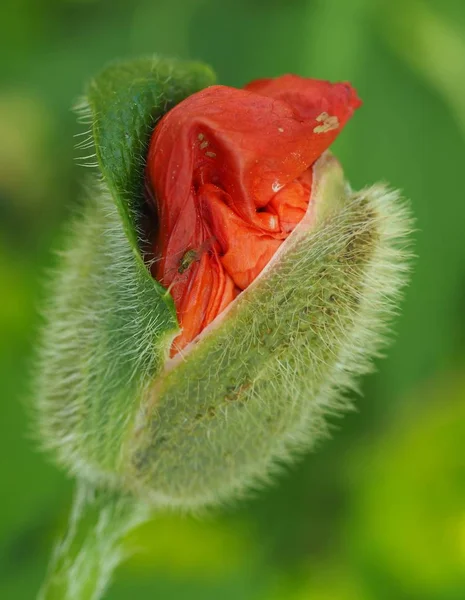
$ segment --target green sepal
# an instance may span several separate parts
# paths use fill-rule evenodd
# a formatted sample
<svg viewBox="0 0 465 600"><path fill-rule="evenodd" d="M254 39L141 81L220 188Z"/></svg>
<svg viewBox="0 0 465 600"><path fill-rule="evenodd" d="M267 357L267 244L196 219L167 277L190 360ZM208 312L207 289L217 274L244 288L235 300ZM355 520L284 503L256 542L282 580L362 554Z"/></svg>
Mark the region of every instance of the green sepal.
<svg viewBox="0 0 465 600"><path fill-rule="evenodd" d="M125 440L129 434L145 388L161 369L173 338L179 330L173 300L164 288L152 277L140 251L145 241L141 224L143 216L145 157L151 132L165 112L191 94L214 83L214 75L206 65L152 57L112 64L95 77L88 86L87 95L79 108L81 121L91 125L90 136L81 147L94 147L100 177L98 185L94 185L82 211L72 224L50 293L50 305L47 310L35 392L37 399L40 435L45 446L53 450L59 462L75 473L84 474L88 478L113 480Z"/></svg>
<svg viewBox="0 0 465 600"><path fill-rule="evenodd" d="M137 237L137 216L144 200L144 167L149 138L158 120L170 109L188 96L214 83L215 77L211 69L204 64L151 57L124 62L118 62L108 67L90 82L86 95L86 104L92 124L92 132L99 168L122 216L127 234L135 250L139 251L139 241Z"/></svg>
<svg viewBox="0 0 465 600"><path fill-rule="evenodd" d="M211 326L193 348L167 366L150 388L137 433L131 440L124 470L128 485L142 497L154 503L195 509L236 498L258 483L268 481L278 465L289 462L298 454L309 449L327 433L326 415L350 409L351 401L344 393L355 386L355 378L371 370L373 357L385 342L386 327L406 275L405 241L410 225L408 212L397 193L380 185L355 193L349 189L338 161L327 152L315 165L310 211L286 241L263 272Z"/></svg>

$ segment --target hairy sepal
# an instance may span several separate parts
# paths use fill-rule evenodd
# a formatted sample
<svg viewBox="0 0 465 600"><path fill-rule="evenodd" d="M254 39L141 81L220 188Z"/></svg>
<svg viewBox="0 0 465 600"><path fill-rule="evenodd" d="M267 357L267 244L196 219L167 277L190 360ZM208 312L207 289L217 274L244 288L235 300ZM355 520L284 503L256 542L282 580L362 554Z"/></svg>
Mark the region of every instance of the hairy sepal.
<svg viewBox="0 0 465 600"><path fill-rule="evenodd" d="M125 441L131 434L144 390L163 367L172 340L179 331L173 301L166 291L150 274L141 252L144 242L141 225L144 214L144 160L150 135L155 123L171 107L189 95L215 82L211 70L202 64L161 59L155 57L113 64L107 68L89 84L86 97L80 104L80 120L91 126L79 147L88 149L91 145L96 153L87 157L96 160L99 178L92 186L80 215L75 218L69 229L65 248L61 255L49 292L50 301L46 310L34 392L36 403L38 434L43 445L54 453L55 458L72 473L94 480L121 483L119 474Z"/></svg>
<svg viewBox="0 0 465 600"><path fill-rule="evenodd" d="M139 426L129 448L129 484L143 497L155 503L194 508L229 500L242 494L251 487L268 479L278 465L289 461L299 452L313 446L327 431L325 415L350 409L350 402L343 393L355 385L355 378L372 369L372 359L386 340L386 326L405 278L406 268L405 238L409 228L408 214L397 193L379 185L354 194L349 190L338 162L327 153L314 166L314 185L309 211L303 221L283 245L258 279L179 357L168 362L165 370L153 383L138 418Z"/></svg>

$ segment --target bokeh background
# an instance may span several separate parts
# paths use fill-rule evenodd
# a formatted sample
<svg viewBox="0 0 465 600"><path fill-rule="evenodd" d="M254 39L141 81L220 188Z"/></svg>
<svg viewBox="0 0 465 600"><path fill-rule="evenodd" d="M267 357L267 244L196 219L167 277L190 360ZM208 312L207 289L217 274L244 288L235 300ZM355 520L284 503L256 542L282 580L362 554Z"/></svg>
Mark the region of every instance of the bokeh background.
<svg viewBox="0 0 465 600"><path fill-rule="evenodd" d="M88 78L111 59L153 52L207 61L216 69L221 83L239 86L254 78L292 72L314 77L353 82L365 103L334 146L355 188L384 179L409 196L417 222L414 275L395 326L395 343L374 374L363 381L363 397L356 400L358 410L334 422L333 437L253 499L200 519L163 514L136 534L146 548L119 569L108 599L239 600L461 600L465 594L465 3L455 0L1 0L0 9L0 598L7 600L34 598L44 573L53 539L65 523L73 484L37 450L25 401L30 391L30 372L46 273L61 242L63 225L82 195L84 171L76 165L73 135L80 132L70 108Z"/></svg>

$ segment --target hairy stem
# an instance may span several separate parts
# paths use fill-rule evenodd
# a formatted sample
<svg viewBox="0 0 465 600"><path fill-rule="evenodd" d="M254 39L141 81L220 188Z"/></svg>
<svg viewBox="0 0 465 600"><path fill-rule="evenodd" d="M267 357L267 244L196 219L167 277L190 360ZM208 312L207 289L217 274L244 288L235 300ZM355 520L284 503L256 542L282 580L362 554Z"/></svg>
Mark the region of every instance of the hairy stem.
<svg viewBox="0 0 465 600"><path fill-rule="evenodd" d="M122 542L127 533L149 517L149 510L144 506L135 503L133 498L105 490L95 490L86 483L78 482L67 531L55 546L46 579L37 600L97 600L102 598L114 570L125 557Z"/></svg>

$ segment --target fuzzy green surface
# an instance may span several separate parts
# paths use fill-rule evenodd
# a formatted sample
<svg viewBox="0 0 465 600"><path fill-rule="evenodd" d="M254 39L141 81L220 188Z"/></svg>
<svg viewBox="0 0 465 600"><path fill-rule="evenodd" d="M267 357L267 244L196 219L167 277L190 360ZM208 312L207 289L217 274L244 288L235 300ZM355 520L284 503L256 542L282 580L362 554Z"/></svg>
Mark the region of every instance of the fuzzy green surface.
<svg viewBox="0 0 465 600"><path fill-rule="evenodd" d="M111 66L92 82L83 116L90 121L101 180L73 227L54 283L44 335L37 386L39 424L44 445L52 450L59 463L78 477L123 488L152 504L194 508L235 498L256 482L266 481L276 464L289 460L300 450L310 447L326 432L324 415L349 407L341 392L354 384L354 377L370 370L370 360L384 340L385 323L404 280L406 255L403 246L409 227L408 216L397 195L380 186L352 195L337 161L326 154L316 165L312 202L314 213L311 225L298 227L263 274L232 306L221 325L204 334L200 343L170 372L163 371L170 343L178 328L172 298L151 276L140 254L143 241L140 227L144 156L151 128L164 111L197 89L212 82L211 72L201 65L153 59Z"/></svg>
<svg viewBox="0 0 465 600"><path fill-rule="evenodd" d="M132 476L139 493L157 503L191 507L213 504L239 496L252 485L266 481L277 465L291 460L296 453L309 448L326 433L325 414L350 408L342 393L355 384L354 378L370 370L372 358L385 341L386 325L406 273L405 238L410 227L407 212L397 194L380 185L354 194L345 188L342 171L335 159L325 156L315 165L315 190L312 196L317 221L310 227L301 227L286 241L285 248L254 284L242 294L221 323L206 334L196 347L173 369L156 381L148 400L149 409L140 416L141 428L137 433Z"/></svg>
<svg viewBox="0 0 465 600"><path fill-rule="evenodd" d="M87 202L84 214L74 224L69 233L68 246L63 255L47 311L48 319L44 332L36 391L40 430L44 445L53 450L60 463L75 473L90 475L97 469L99 478L104 471L112 477L124 439L128 434L144 388L148 382L162 367L170 340L177 327L171 304L161 295L160 288L151 277L146 267L136 257L125 233L120 214L108 194L99 192Z"/></svg>
<svg viewBox="0 0 465 600"><path fill-rule="evenodd" d="M83 211L70 228L67 244L55 276L47 309L35 393L37 401L40 434L45 446L52 449L60 462L74 473L112 477L124 439L128 433L145 385L160 369L165 359L169 340L178 329L173 300L150 274L141 256L141 232L144 158L150 134L156 121L172 106L191 94L213 82L213 75L208 67L198 63L174 61L154 57L112 64L89 84L87 99L80 105L80 120L92 126L80 149L94 147L101 181L90 194Z"/></svg>

